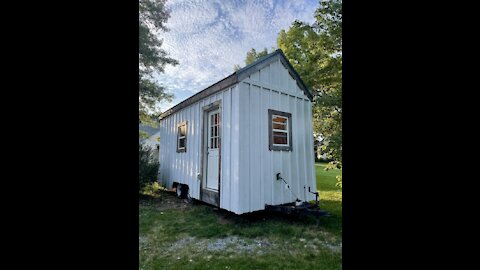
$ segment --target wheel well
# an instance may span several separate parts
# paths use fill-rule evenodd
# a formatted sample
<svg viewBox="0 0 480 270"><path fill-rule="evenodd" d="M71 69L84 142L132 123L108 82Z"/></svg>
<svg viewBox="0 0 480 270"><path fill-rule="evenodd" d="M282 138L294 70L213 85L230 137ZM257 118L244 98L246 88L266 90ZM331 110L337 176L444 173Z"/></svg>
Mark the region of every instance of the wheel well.
<svg viewBox="0 0 480 270"><path fill-rule="evenodd" d="M172 188L176 188L179 184L182 185L185 193L188 194L189 186L186 184L182 184L177 182L173 182Z"/></svg>

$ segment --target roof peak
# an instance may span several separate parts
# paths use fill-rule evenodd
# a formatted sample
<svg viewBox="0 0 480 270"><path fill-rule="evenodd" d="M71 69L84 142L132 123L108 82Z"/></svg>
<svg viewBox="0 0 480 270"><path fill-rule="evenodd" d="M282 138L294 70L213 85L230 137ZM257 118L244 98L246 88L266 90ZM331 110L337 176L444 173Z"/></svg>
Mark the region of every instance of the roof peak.
<svg viewBox="0 0 480 270"><path fill-rule="evenodd" d="M281 63L286 67L297 82L297 84L302 90L309 99L313 101L313 96L311 92L307 88L298 74L290 63L281 49L276 49L276 50L258 59L252 63L236 71L230 75L222 79L202 90L198 92L176 105L164 112L160 116L160 120L188 106L193 103L210 95L237 83L254 71L256 69L252 67L254 67L278 55L279 55Z"/></svg>

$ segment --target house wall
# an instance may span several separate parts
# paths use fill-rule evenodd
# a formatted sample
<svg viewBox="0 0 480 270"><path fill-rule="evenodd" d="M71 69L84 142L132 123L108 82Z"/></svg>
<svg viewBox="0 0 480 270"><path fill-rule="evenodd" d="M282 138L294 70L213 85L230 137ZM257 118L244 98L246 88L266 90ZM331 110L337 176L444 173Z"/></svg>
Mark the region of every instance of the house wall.
<svg viewBox="0 0 480 270"><path fill-rule="evenodd" d="M239 199L237 190L239 181L238 177L239 127L239 113L238 100L238 87L233 86L203 99L179 111L160 121L160 152L159 156L160 168L160 182L167 187L171 188L174 181L188 185L190 196L196 199L200 199L200 181L197 175L202 173L201 165L202 159L201 152L202 141L203 107L219 100L221 101L221 107L220 111L221 115L221 155L220 160L221 164L220 197L220 207L228 210L235 209ZM182 153L176 153L177 141L177 124L187 120L187 137L186 152Z"/></svg>
<svg viewBox="0 0 480 270"><path fill-rule="evenodd" d="M316 185L314 169L314 161L311 102L289 74L280 61L276 61L251 75L239 83L240 123L240 137L239 192L241 197L238 212L242 213L264 209L265 204L273 205L294 202L297 197L302 200L314 200L315 196L307 191L310 186L312 191L316 191ZM268 109L292 113L292 135L293 151L269 151ZM293 193L285 187L285 182L276 179L276 173L280 173L283 178L289 183Z"/></svg>
<svg viewBox="0 0 480 270"><path fill-rule="evenodd" d="M273 205L294 202L297 197L302 200L314 200L315 196L307 191L309 187L316 192L316 180L315 182L311 102L288 72L279 59L277 59L233 86L201 100L161 120L160 125L160 182L170 188L176 182L188 184L191 197L200 199L200 182L196 174L201 174L202 151L201 146L203 118L202 107L221 99L221 134L220 207L238 214L264 209L266 203ZM270 151L268 145L268 109L292 113L292 151ZM176 153L177 139L177 124L187 120L187 151L183 153ZM289 183L293 192L285 188L284 181L276 181L276 173L281 173L282 177Z"/></svg>

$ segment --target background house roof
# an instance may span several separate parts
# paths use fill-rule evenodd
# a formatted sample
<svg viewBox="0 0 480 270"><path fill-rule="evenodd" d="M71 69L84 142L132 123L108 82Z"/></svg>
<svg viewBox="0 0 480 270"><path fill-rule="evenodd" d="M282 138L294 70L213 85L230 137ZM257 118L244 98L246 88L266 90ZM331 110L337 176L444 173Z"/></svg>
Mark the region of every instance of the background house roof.
<svg viewBox="0 0 480 270"><path fill-rule="evenodd" d="M147 125L139 124L139 130L144 132L150 137L156 133L160 131L159 127L155 127L157 128ZM141 142L147 139L145 138L141 138L139 141Z"/></svg>

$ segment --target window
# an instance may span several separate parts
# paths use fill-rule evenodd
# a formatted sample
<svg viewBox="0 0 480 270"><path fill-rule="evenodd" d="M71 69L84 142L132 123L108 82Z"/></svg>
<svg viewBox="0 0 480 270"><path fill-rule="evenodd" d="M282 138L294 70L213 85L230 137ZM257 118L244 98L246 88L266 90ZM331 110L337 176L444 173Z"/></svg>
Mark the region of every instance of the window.
<svg viewBox="0 0 480 270"><path fill-rule="evenodd" d="M291 114L289 113L272 110L269 110L269 150L280 151L292 151L292 131Z"/></svg>
<svg viewBox="0 0 480 270"><path fill-rule="evenodd" d="M187 122L183 122L179 124L177 128L177 152L186 152L186 145L187 137L186 139L187 129Z"/></svg>
<svg viewBox="0 0 480 270"><path fill-rule="evenodd" d="M210 141L209 148L212 149L216 149L220 147L220 143L219 138L220 138L219 131L219 127L220 123L219 118L219 112L215 113L210 115L210 137L209 135Z"/></svg>

